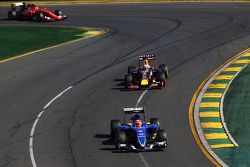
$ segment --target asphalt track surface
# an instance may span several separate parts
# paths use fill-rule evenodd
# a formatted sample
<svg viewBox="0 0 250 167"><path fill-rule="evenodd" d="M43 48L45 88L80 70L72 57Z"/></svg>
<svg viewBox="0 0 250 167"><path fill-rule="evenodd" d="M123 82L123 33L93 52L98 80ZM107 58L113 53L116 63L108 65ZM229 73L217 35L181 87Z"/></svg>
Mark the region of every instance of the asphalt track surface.
<svg viewBox="0 0 250 167"><path fill-rule="evenodd" d="M188 117L188 109L192 96L203 79L213 70L232 56L249 46L250 22L250 4L175 4L91 5L65 6L59 7L70 17L67 21L52 23L41 23L10 21L5 20L7 7L0 7L0 25L31 25L36 26L45 25L106 27L110 30L107 34L97 37L41 52L34 55L0 64L0 167L31 167L29 148L29 136L34 121L45 105L57 95L71 85L75 86L60 97L47 108L40 119L35 130L34 143L34 155L38 167L43 167L126 166L135 167L189 166L193 167L212 166L211 162L205 157L195 142L189 126ZM132 153L112 153L113 146L109 138L109 124L111 119L122 118L122 107L134 107L143 91L124 91L123 86L123 79L129 65L137 65L137 55L142 53L156 53L160 63L165 63L169 65L170 75L167 87L161 90L151 90L146 93L139 105L146 107L147 117L159 117L163 128L168 131L169 146L164 152Z"/></svg>

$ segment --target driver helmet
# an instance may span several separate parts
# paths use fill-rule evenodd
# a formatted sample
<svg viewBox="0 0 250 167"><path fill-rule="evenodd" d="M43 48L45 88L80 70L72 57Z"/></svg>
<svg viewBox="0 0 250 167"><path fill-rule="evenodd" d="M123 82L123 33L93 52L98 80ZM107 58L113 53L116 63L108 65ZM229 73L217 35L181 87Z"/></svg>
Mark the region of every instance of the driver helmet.
<svg viewBox="0 0 250 167"><path fill-rule="evenodd" d="M140 119L140 115L138 114L134 114L133 119L134 121Z"/></svg>
<svg viewBox="0 0 250 167"><path fill-rule="evenodd" d="M141 127L142 125L142 121L138 119L139 120L135 120L135 126L137 127Z"/></svg>

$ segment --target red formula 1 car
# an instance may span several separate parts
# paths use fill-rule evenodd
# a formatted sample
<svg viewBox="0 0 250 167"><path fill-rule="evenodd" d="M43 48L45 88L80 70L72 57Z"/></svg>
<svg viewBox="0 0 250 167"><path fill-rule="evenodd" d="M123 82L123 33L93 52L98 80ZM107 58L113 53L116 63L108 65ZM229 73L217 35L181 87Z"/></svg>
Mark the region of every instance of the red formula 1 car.
<svg viewBox="0 0 250 167"><path fill-rule="evenodd" d="M125 75L125 88L131 89L146 88L161 88L165 86L166 85L166 81L168 77L168 69L166 65L161 63L158 67L156 60L156 56L151 54L147 54L145 55L141 55L138 57L139 63L139 67L137 68L133 66L128 67L128 74Z"/></svg>
<svg viewBox="0 0 250 167"><path fill-rule="evenodd" d="M65 15L63 15L62 11L58 10L57 9L54 13L50 10L45 8L39 8L34 4L30 4L26 5L25 3L21 2L18 3L15 3L11 4L11 9L8 13L8 19L13 20L28 20L43 21L58 21L66 19L68 17Z"/></svg>

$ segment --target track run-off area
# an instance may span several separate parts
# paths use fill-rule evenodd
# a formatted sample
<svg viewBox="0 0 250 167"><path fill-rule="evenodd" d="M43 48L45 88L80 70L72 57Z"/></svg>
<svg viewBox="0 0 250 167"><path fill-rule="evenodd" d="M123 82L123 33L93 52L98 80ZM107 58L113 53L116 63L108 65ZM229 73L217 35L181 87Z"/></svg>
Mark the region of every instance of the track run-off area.
<svg viewBox="0 0 250 167"><path fill-rule="evenodd" d="M165 3L161 4L116 4L64 6L59 7L68 16L67 20L61 22L45 23L10 21L6 20L6 15L9 7L0 7L0 25L41 26L47 25L56 26L91 27L108 29L109 31L102 35L34 53L28 56L6 62L0 64L0 155L0 166L31 167L45 167L112 166L135 166L139 167L168 166L210 166L214 165L204 154L196 142L189 125L189 106L193 96L202 81L213 71L236 54L249 47L250 39L250 3ZM111 119L122 119L123 113L123 107L132 107L136 105L146 107L146 118L156 117L160 118L161 126L168 131L169 147L163 152L129 153L112 153L113 147L109 134L109 124ZM164 63L168 65L170 74L166 88L159 90L142 90L128 91L123 89L123 79L129 65L137 65L137 56L144 53L155 53L159 63Z"/></svg>

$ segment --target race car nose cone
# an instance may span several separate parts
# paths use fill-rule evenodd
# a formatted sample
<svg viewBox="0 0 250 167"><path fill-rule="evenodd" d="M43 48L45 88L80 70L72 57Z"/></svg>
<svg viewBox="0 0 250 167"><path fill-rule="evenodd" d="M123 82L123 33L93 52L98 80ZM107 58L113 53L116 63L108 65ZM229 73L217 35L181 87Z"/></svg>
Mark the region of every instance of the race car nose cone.
<svg viewBox="0 0 250 167"><path fill-rule="evenodd" d="M144 147L146 142L145 129L141 128L137 128L136 131L138 140L138 144L139 143L141 147Z"/></svg>
<svg viewBox="0 0 250 167"><path fill-rule="evenodd" d="M141 81L141 85L143 86L148 85L148 80L144 79L142 80Z"/></svg>

